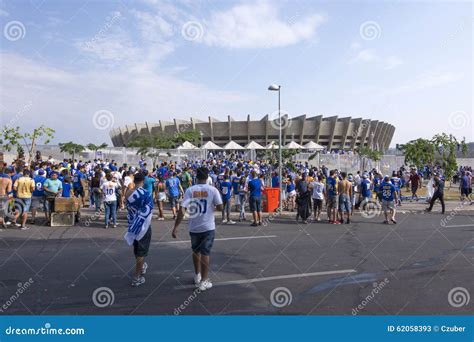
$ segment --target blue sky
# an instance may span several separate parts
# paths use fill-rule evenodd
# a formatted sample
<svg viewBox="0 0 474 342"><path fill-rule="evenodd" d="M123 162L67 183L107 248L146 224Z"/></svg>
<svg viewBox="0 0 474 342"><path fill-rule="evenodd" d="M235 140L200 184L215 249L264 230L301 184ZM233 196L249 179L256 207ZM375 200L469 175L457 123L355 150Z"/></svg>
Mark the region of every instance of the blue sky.
<svg viewBox="0 0 474 342"><path fill-rule="evenodd" d="M472 2L400 1L185 1L139 0L135 1L33 0L0 1L0 22L2 29L0 55L2 124L19 125L28 130L43 123L57 130L55 142L72 140L83 143L109 141L109 128L140 122L195 117L206 119L209 114L224 121L228 115L243 120L248 114L257 119L276 110L276 94L266 90L270 82L282 85L282 107L291 116L306 115L349 116L383 120L397 127L392 145L446 131L474 142L473 97L473 31L474 15Z"/></svg>

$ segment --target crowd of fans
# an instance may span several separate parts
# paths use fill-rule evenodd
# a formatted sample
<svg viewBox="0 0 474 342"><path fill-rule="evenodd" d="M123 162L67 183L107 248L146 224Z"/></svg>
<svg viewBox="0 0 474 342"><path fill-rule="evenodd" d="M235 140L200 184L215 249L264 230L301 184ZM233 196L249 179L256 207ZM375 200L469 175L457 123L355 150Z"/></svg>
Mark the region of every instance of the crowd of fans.
<svg viewBox="0 0 474 342"><path fill-rule="evenodd" d="M401 167L388 175L383 175L375 169L348 173L336 169L330 170L323 164L320 168L299 162L284 165L280 182L278 165L268 160L245 160L237 153L209 155L206 160L184 160L180 162L163 162L150 169L143 159L136 165L119 164L113 160L102 160L86 161L67 159L57 161L50 157L47 161L37 160L29 164L18 162L0 168L0 223L5 227L11 225L27 230L28 215L33 223L37 220L38 211L43 211L46 223L50 222L54 202L57 197L78 197L82 207L90 206L97 212L104 212L104 228L117 227L117 211L125 209L126 193L135 189L134 178L138 172L144 178L143 189L152 194L158 213L158 220L165 220L165 210L170 209L174 220L177 215L181 200L189 187L196 183L196 170L203 166L209 170L208 184L217 188L222 198L222 223L235 224L234 220L247 221L246 210L251 212L251 226L262 225L262 199L266 187L279 188L281 182L283 210L295 212L297 221L320 221L324 203L327 211L328 222L332 224L350 223L354 210L366 211L381 208L385 215L385 224L396 223L395 212L404 200L418 201L423 180L427 180L427 195L430 205L427 210L431 210L435 201L440 200L444 214L444 181L443 170L439 167ZM472 168L461 166L452 181L459 186L461 201L469 201L472 205ZM411 196L402 196L403 186L411 191Z"/></svg>

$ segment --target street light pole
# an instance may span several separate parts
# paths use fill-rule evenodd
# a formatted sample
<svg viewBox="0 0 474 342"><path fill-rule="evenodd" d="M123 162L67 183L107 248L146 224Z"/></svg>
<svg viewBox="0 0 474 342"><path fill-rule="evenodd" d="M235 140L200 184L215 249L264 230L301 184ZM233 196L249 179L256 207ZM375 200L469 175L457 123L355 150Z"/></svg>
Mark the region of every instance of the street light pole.
<svg viewBox="0 0 474 342"><path fill-rule="evenodd" d="M279 185L280 189L279 194L279 210L281 215L283 211L282 190L283 184L282 175L282 171L283 167L282 162L282 132L281 109L281 98L280 93L281 87L282 86L273 84L268 87L268 90L273 91L278 91L278 111L279 133Z"/></svg>

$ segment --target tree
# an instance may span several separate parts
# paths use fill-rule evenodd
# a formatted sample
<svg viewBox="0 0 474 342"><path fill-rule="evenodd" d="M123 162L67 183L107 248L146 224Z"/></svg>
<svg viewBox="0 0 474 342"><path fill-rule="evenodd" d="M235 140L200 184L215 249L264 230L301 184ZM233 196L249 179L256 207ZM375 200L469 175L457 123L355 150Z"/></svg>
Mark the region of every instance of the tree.
<svg viewBox="0 0 474 342"><path fill-rule="evenodd" d="M89 143L89 144L85 146L90 150L94 151L94 159L98 158L97 157L97 153L99 150L107 148L109 146L105 143L100 144L102 145L96 145L92 143Z"/></svg>
<svg viewBox="0 0 474 342"><path fill-rule="evenodd" d="M367 159L372 161L377 162L381 160L382 154L380 151L371 149L372 148L364 147L360 147L358 150L358 154L361 159L361 169L365 171L366 167L365 163Z"/></svg>
<svg viewBox="0 0 474 342"><path fill-rule="evenodd" d="M60 151L62 152L69 153L72 157L73 161L75 159L75 155L85 150L85 148L83 145L74 143L71 141L64 143L59 143Z"/></svg>
<svg viewBox="0 0 474 342"><path fill-rule="evenodd" d="M0 144L4 150L9 151L16 147L20 160L24 151L23 145L25 147L28 154L29 162L33 159L37 144L41 142L46 145L54 138L55 129L54 130L43 125L34 129L30 132L20 133L20 127L12 127L5 125L0 133Z"/></svg>
<svg viewBox="0 0 474 342"><path fill-rule="evenodd" d="M407 143L400 146L400 150L403 151L405 158L405 164L411 164L416 166L425 165L432 165L434 161L435 150L435 146L433 145L432 141L427 139L419 138L420 139L413 140Z"/></svg>

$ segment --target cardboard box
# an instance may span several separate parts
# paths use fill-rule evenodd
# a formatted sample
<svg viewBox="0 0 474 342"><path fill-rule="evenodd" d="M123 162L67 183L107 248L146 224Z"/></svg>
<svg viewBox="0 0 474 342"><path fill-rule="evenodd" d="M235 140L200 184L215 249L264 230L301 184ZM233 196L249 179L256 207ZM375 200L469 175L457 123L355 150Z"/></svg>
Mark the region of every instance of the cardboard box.
<svg viewBox="0 0 474 342"><path fill-rule="evenodd" d="M75 222L75 212L52 212L51 215L51 227L72 226L74 226Z"/></svg>
<svg viewBox="0 0 474 342"><path fill-rule="evenodd" d="M80 199L78 198L65 198L59 197L55 199L54 208L54 212L75 212L79 211L81 204Z"/></svg>

